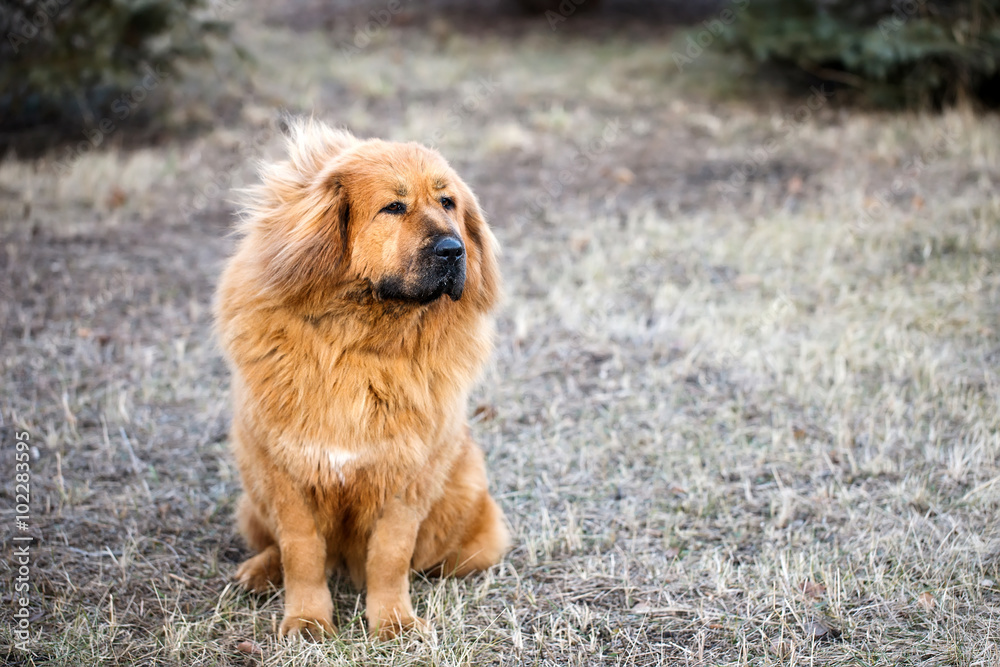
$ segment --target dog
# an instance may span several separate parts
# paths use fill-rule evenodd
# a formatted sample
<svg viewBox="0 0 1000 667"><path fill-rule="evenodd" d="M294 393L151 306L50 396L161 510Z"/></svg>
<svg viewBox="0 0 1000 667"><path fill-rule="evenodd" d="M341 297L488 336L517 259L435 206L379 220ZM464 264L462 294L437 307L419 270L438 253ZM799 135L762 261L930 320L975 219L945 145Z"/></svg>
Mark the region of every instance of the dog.
<svg viewBox="0 0 1000 667"><path fill-rule="evenodd" d="M335 632L328 577L339 568L365 593L368 631L384 640L410 629L433 632L427 622L415 615L409 592L410 570L460 576L496 565L511 543L502 511L489 493L482 450L472 439L466 415L467 396L493 349L493 313L502 292L497 243L471 190L437 152L419 144L360 139L314 120L293 120L287 133L287 159L262 167L260 183L247 190L247 204L237 230L241 238L220 279L215 302L216 331L232 371L233 415L230 440L245 492L237 508L237 526L255 555L240 565L234 579L253 592L284 584L284 614L279 634L318 637Z"/></svg>

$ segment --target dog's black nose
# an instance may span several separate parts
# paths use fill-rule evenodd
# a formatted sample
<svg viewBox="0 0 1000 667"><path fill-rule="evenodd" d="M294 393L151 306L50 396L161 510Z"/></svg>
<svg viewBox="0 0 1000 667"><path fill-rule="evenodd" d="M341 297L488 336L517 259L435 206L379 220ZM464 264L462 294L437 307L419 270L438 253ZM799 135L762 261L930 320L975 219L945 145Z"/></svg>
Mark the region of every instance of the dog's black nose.
<svg viewBox="0 0 1000 667"><path fill-rule="evenodd" d="M461 257L464 252L464 247L458 239L449 236L443 238L436 243L434 247L434 253L438 256L449 260L454 261Z"/></svg>

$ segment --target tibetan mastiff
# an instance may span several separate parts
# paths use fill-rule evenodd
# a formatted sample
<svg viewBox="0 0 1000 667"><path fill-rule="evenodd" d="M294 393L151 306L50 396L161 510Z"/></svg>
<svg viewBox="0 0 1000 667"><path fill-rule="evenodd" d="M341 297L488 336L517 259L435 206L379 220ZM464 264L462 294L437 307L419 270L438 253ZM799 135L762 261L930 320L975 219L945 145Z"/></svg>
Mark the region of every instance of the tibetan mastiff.
<svg viewBox="0 0 1000 667"><path fill-rule="evenodd" d="M230 438L245 491L237 511L238 528L256 554L239 567L235 579L254 592L284 583L282 635L307 634L315 638L334 631L328 576L337 568L346 571L355 585L366 590L366 617L370 633L386 639L408 629L431 630L414 612L409 592L410 570L460 576L495 565L510 544L502 511L489 493L482 450L472 439L465 412L469 391L492 351L494 309L501 291L496 242L470 189L437 152L417 144L360 139L309 119L290 123L286 160L263 167L259 184L249 190L237 249L224 268L215 303L217 333L232 369L233 418Z"/></svg>

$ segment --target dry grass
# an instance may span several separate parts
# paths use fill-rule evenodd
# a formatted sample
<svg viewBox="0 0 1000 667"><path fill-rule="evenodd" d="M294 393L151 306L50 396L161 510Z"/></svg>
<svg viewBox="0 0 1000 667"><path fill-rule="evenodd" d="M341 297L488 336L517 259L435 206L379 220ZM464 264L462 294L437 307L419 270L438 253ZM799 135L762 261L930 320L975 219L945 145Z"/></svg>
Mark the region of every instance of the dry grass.
<svg viewBox="0 0 1000 667"><path fill-rule="evenodd" d="M1000 665L1000 313L1000 121L957 111L940 117L874 115L824 107L801 123L779 123L800 101L763 96L721 104L698 94L697 82L713 75L710 55L685 77L673 75L665 30L623 23L616 32L583 17L553 35L546 24L493 17L488 30L463 17L400 20L349 62L338 53L352 26L338 19L329 31L291 31L285 19L246 5L238 15L241 38L260 59L237 123L193 139L149 149L91 154L60 175L46 161L1 163L3 468L13 470L13 432L27 429L33 440L32 652L0 649L9 664L271 665L356 664ZM226 580L245 553L230 519L239 483L226 446L228 378L209 334L209 302L232 213L224 195L205 194L205 183L221 175L237 184L250 176L249 160L278 145L267 128L277 106L312 111L361 133L436 142L481 195L502 242L509 297L501 316L497 361L474 399L482 414L474 429L488 452L494 489L512 522L518 545L503 565L479 578L414 582L416 605L438 627L438 642L371 643L361 628L359 598L345 582L332 582L342 636L322 645L277 642L280 597L254 597L235 591ZM13 490L7 474L3 494L4 567L13 573ZM12 644L13 575L4 578L0 641ZM765 146L772 146L746 182L729 192L731 174ZM549 200L540 195L565 171L568 183ZM617 120L619 129L603 147L590 143ZM263 658L239 653L242 640L255 641ZM483 75L497 80L493 93L477 93Z"/></svg>

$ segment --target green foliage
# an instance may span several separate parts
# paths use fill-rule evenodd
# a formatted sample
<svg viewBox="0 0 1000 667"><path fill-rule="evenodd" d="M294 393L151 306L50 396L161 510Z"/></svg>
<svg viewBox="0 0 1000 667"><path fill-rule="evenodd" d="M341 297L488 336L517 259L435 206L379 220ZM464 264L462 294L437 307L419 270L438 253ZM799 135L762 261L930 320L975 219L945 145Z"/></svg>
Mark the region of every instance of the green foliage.
<svg viewBox="0 0 1000 667"><path fill-rule="evenodd" d="M801 72L855 88L866 100L882 106L919 106L949 104L965 96L993 105L1000 103L1000 0L967 0L946 3L929 0L896 0L859 3L848 0L751 0L721 32L721 42L731 49L788 73Z"/></svg>
<svg viewBox="0 0 1000 667"><path fill-rule="evenodd" d="M0 127L7 129L74 122L91 117L120 93L175 73L179 62L203 59L210 55L207 40L212 35L226 35L229 25L212 19L205 0L1 0L0 5ZM159 72L162 76L149 78L151 72Z"/></svg>

